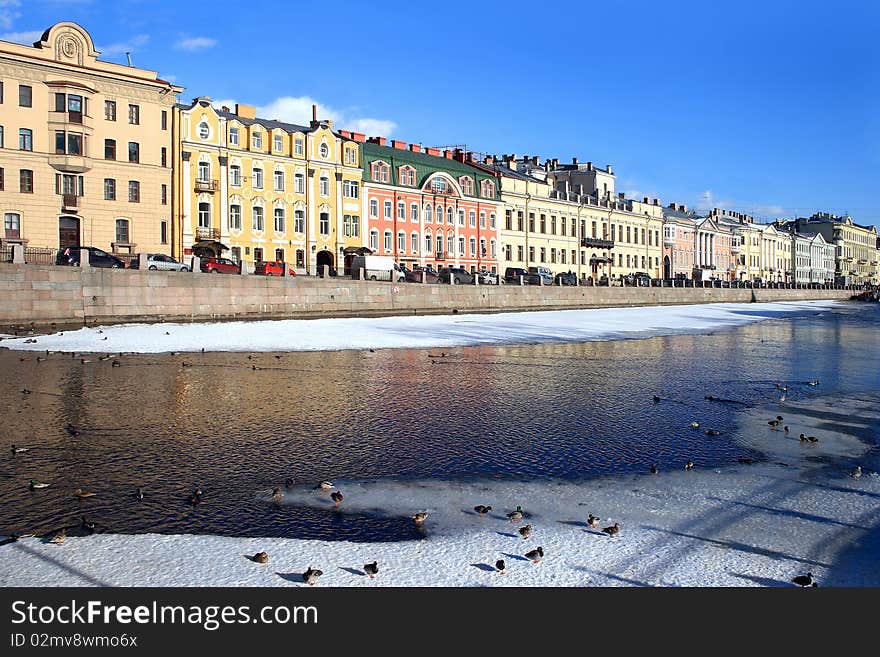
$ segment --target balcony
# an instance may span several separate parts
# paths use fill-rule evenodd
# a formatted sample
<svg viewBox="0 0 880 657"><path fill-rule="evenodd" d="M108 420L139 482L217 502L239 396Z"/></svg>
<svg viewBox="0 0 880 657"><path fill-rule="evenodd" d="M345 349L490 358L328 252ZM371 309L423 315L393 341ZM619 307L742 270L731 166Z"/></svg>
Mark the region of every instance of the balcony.
<svg viewBox="0 0 880 657"><path fill-rule="evenodd" d="M215 179L209 180L197 179L195 182L195 192L206 192L213 193L219 190L219 181Z"/></svg>
<svg viewBox="0 0 880 657"><path fill-rule="evenodd" d="M62 210L73 210L75 211L78 207L78 196L74 194L62 194Z"/></svg>
<svg viewBox="0 0 880 657"><path fill-rule="evenodd" d="M742 250L742 246L738 244L732 244L731 247L731 253L735 254L739 254Z"/></svg>
<svg viewBox="0 0 880 657"><path fill-rule="evenodd" d="M196 228L196 238L199 240L214 240L219 241L220 239L221 232L219 229L207 227L202 227L200 226Z"/></svg>
<svg viewBox="0 0 880 657"><path fill-rule="evenodd" d="M672 237L664 236L663 243L663 244L665 248L670 248L674 247L675 243L675 239Z"/></svg>
<svg viewBox="0 0 880 657"><path fill-rule="evenodd" d="M614 241L604 239L589 237L581 238L581 246L588 248L607 249L609 250L614 248Z"/></svg>

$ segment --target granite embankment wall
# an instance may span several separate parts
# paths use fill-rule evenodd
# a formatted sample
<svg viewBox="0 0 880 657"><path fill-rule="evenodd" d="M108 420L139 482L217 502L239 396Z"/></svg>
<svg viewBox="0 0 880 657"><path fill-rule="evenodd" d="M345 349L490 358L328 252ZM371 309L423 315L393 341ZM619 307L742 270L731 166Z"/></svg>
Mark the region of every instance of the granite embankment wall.
<svg viewBox="0 0 880 657"><path fill-rule="evenodd" d="M770 289L573 287L429 285L305 277L281 278L30 265L0 264L0 325L101 324L136 321L188 321L448 313L455 312L488 312L622 306L823 299L848 300L854 293L848 290L784 290Z"/></svg>

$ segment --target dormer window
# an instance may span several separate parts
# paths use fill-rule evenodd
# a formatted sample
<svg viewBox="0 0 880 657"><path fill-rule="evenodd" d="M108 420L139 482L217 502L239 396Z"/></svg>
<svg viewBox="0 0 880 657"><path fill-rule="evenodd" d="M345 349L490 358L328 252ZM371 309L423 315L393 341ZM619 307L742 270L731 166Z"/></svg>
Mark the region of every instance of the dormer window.
<svg viewBox="0 0 880 657"><path fill-rule="evenodd" d="M388 181L389 166L382 162L374 162L372 165L372 177L375 182L382 182L387 183Z"/></svg>
<svg viewBox="0 0 880 657"><path fill-rule="evenodd" d="M329 148L326 142L322 142L319 148L320 157L326 159L329 155Z"/></svg>
<svg viewBox="0 0 880 657"><path fill-rule="evenodd" d="M462 177L459 181L462 188L463 193L467 195L473 195L473 183L471 178L467 177Z"/></svg>
<svg viewBox="0 0 880 657"><path fill-rule="evenodd" d="M231 127L229 130L229 142L231 146L239 146L239 130L235 127Z"/></svg>
<svg viewBox="0 0 880 657"><path fill-rule="evenodd" d="M439 178L433 178L431 187L433 191L439 193L445 193L447 190L447 183L445 179Z"/></svg>
<svg viewBox="0 0 880 657"><path fill-rule="evenodd" d="M252 135L252 148L257 149L262 149L262 135L260 131L255 131Z"/></svg>
<svg viewBox="0 0 880 657"><path fill-rule="evenodd" d="M399 169L399 184L405 186L415 186L415 171L411 167L405 166Z"/></svg>
<svg viewBox="0 0 880 657"><path fill-rule="evenodd" d="M494 197L494 183L487 181L482 181L481 184L481 195L485 198L490 198Z"/></svg>
<svg viewBox="0 0 880 657"><path fill-rule="evenodd" d="M198 129L198 133L200 138L204 140L209 138L210 134L210 129L207 123L203 121L199 124Z"/></svg>

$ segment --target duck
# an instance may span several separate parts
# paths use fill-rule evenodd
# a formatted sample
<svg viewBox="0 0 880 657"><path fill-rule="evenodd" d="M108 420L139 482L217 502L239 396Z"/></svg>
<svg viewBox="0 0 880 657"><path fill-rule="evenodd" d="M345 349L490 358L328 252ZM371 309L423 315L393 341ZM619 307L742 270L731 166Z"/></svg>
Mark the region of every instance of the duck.
<svg viewBox="0 0 880 657"><path fill-rule="evenodd" d="M341 504L344 499L343 494L339 491L334 491L330 496L334 503L334 506L337 507Z"/></svg>
<svg viewBox="0 0 880 657"><path fill-rule="evenodd" d="M612 537L620 532L620 526L618 522L615 522L613 526L606 527L601 530L602 532L607 534Z"/></svg>
<svg viewBox="0 0 880 657"><path fill-rule="evenodd" d="M650 472L652 475L656 475L660 472L656 464L651 464L650 468Z"/></svg>
<svg viewBox="0 0 880 657"><path fill-rule="evenodd" d="M855 479L859 479L860 478L862 474L862 470L860 465L857 465L855 469L850 473L850 476Z"/></svg>
<svg viewBox="0 0 880 657"><path fill-rule="evenodd" d="M81 364L87 364L93 362L90 360L85 358L81 358L80 360Z"/></svg>
<svg viewBox="0 0 880 657"><path fill-rule="evenodd" d="M799 440L802 442L808 442L808 440L806 434L802 433L799 436Z"/></svg>
<svg viewBox="0 0 880 657"><path fill-rule="evenodd" d="M81 499L92 497L96 495L96 493L88 492L84 492L81 488L77 488L74 492L75 496Z"/></svg>
<svg viewBox="0 0 880 657"><path fill-rule="evenodd" d="M194 492L186 499L190 504L195 505L199 504L201 502L202 492L200 488L196 488Z"/></svg>
<svg viewBox="0 0 880 657"><path fill-rule="evenodd" d="M813 386L817 386L820 383L818 379L816 380L809 381L808 380L807 385Z"/></svg>
<svg viewBox="0 0 880 657"><path fill-rule="evenodd" d="M495 570L501 574L504 574L505 572L506 565L504 559L500 559L495 562Z"/></svg>
<svg viewBox="0 0 880 657"><path fill-rule="evenodd" d="M26 388L23 388L21 391L22 394L27 395L32 393L32 391ZM24 360L23 358L22 360Z"/></svg>
<svg viewBox="0 0 880 657"><path fill-rule="evenodd" d="M683 468L687 471L692 470L694 467L694 463L692 460L688 460Z"/></svg>
<svg viewBox="0 0 880 657"><path fill-rule="evenodd" d="M515 511L508 513L507 516L510 522L515 523L521 522L523 518L524 514L523 515L522 507L518 505Z"/></svg>
<svg viewBox="0 0 880 657"><path fill-rule="evenodd" d="M719 430L709 429L708 429L705 433L710 436L718 436L722 434Z"/></svg>
<svg viewBox="0 0 880 657"><path fill-rule="evenodd" d="M263 551L254 554L251 558L251 560L257 563L264 564L268 563L269 560L267 552Z"/></svg>
<svg viewBox="0 0 880 657"><path fill-rule="evenodd" d="M30 490L35 490L48 488L51 485L47 483L37 483L35 480L31 479L28 485Z"/></svg>
<svg viewBox="0 0 880 657"><path fill-rule="evenodd" d="M116 360L113 360L111 364L112 367L121 367L121 365L120 361Z"/></svg>
<svg viewBox="0 0 880 657"><path fill-rule="evenodd" d="M518 532L524 539L528 539L532 531L532 524L527 524L519 529Z"/></svg>
<svg viewBox="0 0 880 657"><path fill-rule="evenodd" d="M588 526L593 528L598 527L600 522L600 518L591 514L588 515L587 524Z"/></svg>
<svg viewBox="0 0 880 657"><path fill-rule="evenodd" d="M768 421L768 425L774 428L778 427L780 423L780 421L775 419L774 420Z"/></svg>
<svg viewBox="0 0 880 657"><path fill-rule="evenodd" d="M66 540L66 529L62 528L60 532L51 537L49 540L50 543L58 545L62 545Z"/></svg>
<svg viewBox="0 0 880 657"><path fill-rule="evenodd" d="M790 431L789 426L785 425L784 427L784 431L787 435Z"/></svg>
<svg viewBox="0 0 880 657"><path fill-rule="evenodd" d="M700 427L700 423L698 421L694 421L690 423L690 427L695 429Z"/></svg>
<svg viewBox="0 0 880 657"><path fill-rule="evenodd" d="M282 492L280 488L276 486L273 490L273 501L276 503L280 503L282 499Z"/></svg>
<svg viewBox="0 0 880 657"><path fill-rule="evenodd" d="M474 511L478 513L481 519L485 515L483 514L487 514L492 510L491 506L478 505L474 507Z"/></svg>
<svg viewBox="0 0 880 657"><path fill-rule="evenodd" d="M74 424L68 423L65 427L65 431L71 436L79 436L81 432Z"/></svg>
<svg viewBox="0 0 880 657"><path fill-rule="evenodd" d="M323 576L323 571L318 569L314 569L310 566L306 572L302 576L304 582L312 587L317 581L318 577Z"/></svg>
<svg viewBox="0 0 880 657"><path fill-rule="evenodd" d="M294 480L292 477L288 477L285 481L285 488L290 489L292 488L294 484Z"/></svg>
<svg viewBox="0 0 880 657"><path fill-rule="evenodd" d="M11 447L11 451L13 455L21 453L25 453L31 449L28 447L19 447L12 443Z"/></svg>
<svg viewBox="0 0 880 657"><path fill-rule="evenodd" d="M90 534L94 534L96 530L96 524L93 522L87 520L85 516L83 516L81 522L81 528Z"/></svg>
<svg viewBox="0 0 880 657"><path fill-rule="evenodd" d="M810 443L814 444L819 442L819 440L817 437L813 436L807 436L807 441Z"/></svg>
<svg viewBox="0 0 880 657"><path fill-rule="evenodd" d="M325 492L331 490L334 486L334 484L328 480L324 480L318 484L317 488Z"/></svg>
<svg viewBox="0 0 880 657"><path fill-rule="evenodd" d="M655 403L659 403L661 400L661 398L659 396L655 395L653 396L653 400Z"/></svg>
<svg viewBox="0 0 880 657"><path fill-rule="evenodd" d="M418 512L412 516L412 518L417 526L422 526L428 516L428 512Z"/></svg>
<svg viewBox="0 0 880 657"><path fill-rule="evenodd" d="M543 549L540 545L539 547L526 553L524 556L533 562L537 564L544 557L544 553Z"/></svg>
<svg viewBox="0 0 880 657"><path fill-rule="evenodd" d="M138 487L136 493L136 495L138 499L143 500L144 498L144 491L142 487Z"/></svg>
<svg viewBox="0 0 880 657"><path fill-rule="evenodd" d="M363 570L368 574L371 579L375 578L379 571L377 561L363 565Z"/></svg>
<svg viewBox="0 0 880 657"><path fill-rule="evenodd" d="M810 587L815 585L811 571L804 575L799 575L794 578L790 581L795 584L803 588Z"/></svg>

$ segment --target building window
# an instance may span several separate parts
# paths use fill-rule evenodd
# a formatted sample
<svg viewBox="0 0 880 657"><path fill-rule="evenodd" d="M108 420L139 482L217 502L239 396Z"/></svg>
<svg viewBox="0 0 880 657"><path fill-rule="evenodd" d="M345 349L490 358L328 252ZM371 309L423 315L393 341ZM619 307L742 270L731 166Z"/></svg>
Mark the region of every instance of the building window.
<svg viewBox="0 0 880 657"><path fill-rule="evenodd" d="M253 258L255 263L263 261L263 248L259 247L255 247L253 250Z"/></svg>
<svg viewBox="0 0 880 657"><path fill-rule="evenodd" d="M383 204L384 214L384 218L390 220L392 217L392 205L391 201L386 200Z"/></svg>
<svg viewBox="0 0 880 657"><path fill-rule="evenodd" d="M431 188L435 192L441 193L446 192L447 188L447 184L446 180L438 177L432 180Z"/></svg>
<svg viewBox="0 0 880 657"><path fill-rule="evenodd" d="M473 209L469 213L469 221L470 227L476 227L476 213Z"/></svg>
<svg viewBox="0 0 880 657"><path fill-rule="evenodd" d="M229 127L229 142L231 146L239 146L239 129L236 127Z"/></svg>
<svg viewBox="0 0 880 657"><path fill-rule="evenodd" d="M411 249L412 253L417 254L419 250L419 238L418 233L411 233Z"/></svg>
<svg viewBox="0 0 880 657"><path fill-rule="evenodd" d="M0 167L0 191L4 191L5 189L5 172L4 168Z"/></svg>
<svg viewBox="0 0 880 657"><path fill-rule="evenodd" d="M115 223L116 225L116 237L115 241L118 243L130 243L129 234L129 221L126 219L117 219Z"/></svg>
<svg viewBox="0 0 880 657"><path fill-rule="evenodd" d="M229 214L229 228L232 230L241 230L241 220L242 216L241 205L234 204L230 205Z"/></svg>
<svg viewBox="0 0 880 657"><path fill-rule="evenodd" d="M378 249L378 232L376 229L372 229L370 233L370 247L373 252L376 252Z"/></svg>
<svg viewBox="0 0 880 657"><path fill-rule="evenodd" d="M404 202L398 202L397 207L397 220L406 222L406 207Z"/></svg>
<svg viewBox="0 0 880 657"><path fill-rule="evenodd" d="M470 257L473 257L472 258L476 256L476 240L473 236L469 240L469 249Z"/></svg>
<svg viewBox="0 0 880 657"><path fill-rule="evenodd" d="M201 139L205 140L209 138L210 134L210 128L206 122L201 122L198 127L198 134Z"/></svg>
<svg viewBox="0 0 880 657"><path fill-rule="evenodd" d="M358 181L352 180L343 180L343 195L345 198L358 199L359 197L359 186Z"/></svg>
<svg viewBox="0 0 880 657"><path fill-rule="evenodd" d="M300 194L304 194L305 190L305 177L302 173L298 173L294 175L295 189L295 193Z"/></svg>
<svg viewBox="0 0 880 657"><path fill-rule="evenodd" d="M431 254L430 253L432 249L432 237L430 234L426 234L425 237L425 252L429 254Z"/></svg>
<svg viewBox="0 0 880 657"><path fill-rule="evenodd" d="M210 179L210 163L205 161L199 161L198 164L198 171L197 175L200 182L208 182Z"/></svg>
<svg viewBox="0 0 880 657"><path fill-rule="evenodd" d="M111 100L105 100L105 120L116 121L116 102Z"/></svg>
<svg viewBox="0 0 880 657"><path fill-rule="evenodd" d="M482 211L480 213L480 227L482 228L486 228L486 213Z"/></svg>
<svg viewBox="0 0 880 657"><path fill-rule="evenodd" d="M376 218L378 217L378 201L375 199L370 199L369 205L370 209L370 216Z"/></svg>
<svg viewBox="0 0 880 657"><path fill-rule="evenodd" d="M284 262L285 260L285 254L283 249L275 249L275 260L279 262Z"/></svg>
<svg viewBox="0 0 880 657"><path fill-rule="evenodd" d="M19 106L24 107L32 107L32 87L27 85L23 85L19 84Z"/></svg>
<svg viewBox="0 0 880 657"><path fill-rule="evenodd" d="M352 215L351 219L352 225L352 234L351 236L356 238L360 236L359 223L359 215Z"/></svg>
<svg viewBox="0 0 880 657"><path fill-rule="evenodd" d="M260 168L253 168L252 173L252 187L255 189L263 189L263 170Z"/></svg>
<svg viewBox="0 0 880 657"><path fill-rule="evenodd" d="M211 228L211 208L209 203L205 202L198 203L198 227L203 228Z"/></svg>
<svg viewBox="0 0 880 657"><path fill-rule="evenodd" d="M136 142L129 142L128 147L128 158L129 162L135 163L139 163L139 144Z"/></svg>
<svg viewBox="0 0 880 657"><path fill-rule="evenodd" d="M34 184L33 171L31 170L22 169L20 172L20 193L34 193Z"/></svg>
<svg viewBox="0 0 880 657"><path fill-rule="evenodd" d="M524 247L522 246L518 246L517 249L517 261L519 262L523 262L524 258Z"/></svg>
<svg viewBox="0 0 880 657"><path fill-rule="evenodd" d="M167 130L167 118L168 114L166 110L162 110L161 112L160 119L160 129L163 130Z"/></svg>
<svg viewBox="0 0 880 657"><path fill-rule="evenodd" d="M241 169L240 165L231 165L229 169L230 173L230 184L236 187L241 186L242 182Z"/></svg>
<svg viewBox="0 0 880 657"><path fill-rule="evenodd" d="M284 174L283 170L277 169L274 172L274 191L284 191Z"/></svg>
<svg viewBox="0 0 880 657"><path fill-rule="evenodd" d="M285 210L282 208L274 208L274 228L275 232L282 233L285 231Z"/></svg>
<svg viewBox="0 0 880 657"><path fill-rule="evenodd" d="M263 207L259 206L253 206L252 211L252 230L258 232L262 232L264 229L264 220Z"/></svg>
<svg viewBox="0 0 880 657"><path fill-rule="evenodd" d="M160 221L160 241L163 245L168 243L168 221Z"/></svg>
<svg viewBox="0 0 880 657"><path fill-rule="evenodd" d="M319 148L320 157L326 159L329 155L329 148L326 142L322 142Z"/></svg>
<svg viewBox="0 0 880 657"><path fill-rule="evenodd" d="M163 205L167 205L167 186L166 184L162 184L160 190L160 194L161 204Z"/></svg>
<svg viewBox="0 0 880 657"><path fill-rule="evenodd" d="M424 219L426 223L433 223L432 212L432 205L426 205L424 211Z"/></svg>
<svg viewBox="0 0 880 657"><path fill-rule="evenodd" d="M23 128L19 130L19 149L25 151L33 151L33 134L31 129Z"/></svg>
<svg viewBox="0 0 880 657"><path fill-rule="evenodd" d="M20 228L20 215L16 213L6 213L4 218L5 236L8 239L19 239L21 235Z"/></svg>
<svg viewBox="0 0 880 657"><path fill-rule="evenodd" d="M129 181L128 185L129 191L128 195L129 197L129 202L134 202L136 203L140 201L140 190L138 181Z"/></svg>
<svg viewBox="0 0 880 657"><path fill-rule="evenodd" d="M329 178L325 176L321 176L319 180L319 192L321 196L325 197L329 197L330 193L330 182Z"/></svg>
<svg viewBox="0 0 880 657"><path fill-rule="evenodd" d="M128 120L129 124L139 125L139 106L134 104L129 104L128 109Z"/></svg>
<svg viewBox="0 0 880 657"><path fill-rule="evenodd" d="M350 215L343 215L343 237L351 237L351 219Z"/></svg>
<svg viewBox="0 0 880 657"><path fill-rule="evenodd" d="M83 176L79 176L70 174L56 174L56 194L80 196L83 196Z"/></svg>
<svg viewBox="0 0 880 657"><path fill-rule="evenodd" d="M304 152L304 142L301 137L297 137L294 142L294 151L295 155L303 156Z"/></svg>
<svg viewBox="0 0 880 657"><path fill-rule="evenodd" d="M410 220L416 224L419 220L419 209L417 204L411 204L410 209Z"/></svg>
<svg viewBox="0 0 880 657"><path fill-rule="evenodd" d="M319 233L322 235L329 235L330 231L330 217L329 213L325 212L321 212L319 215Z"/></svg>
<svg viewBox="0 0 880 657"><path fill-rule="evenodd" d="M255 131L252 135L252 149L258 150L262 148L262 135L260 131Z"/></svg>
<svg viewBox="0 0 880 657"><path fill-rule="evenodd" d="M386 230L384 233L384 250L387 254L387 252L391 252L392 248L392 234L390 230Z"/></svg>
<svg viewBox="0 0 880 657"><path fill-rule="evenodd" d="M542 263L546 262L546 249L545 247L541 247L540 252L540 260Z"/></svg>
<svg viewBox="0 0 880 657"><path fill-rule="evenodd" d="M454 224L454 210L452 206L448 206L447 209L447 221L450 225Z"/></svg>
<svg viewBox="0 0 880 657"><path fill-rule="evenodd" d="M398 234L398 245L397 243L398 252L405 253L406 249L406 235L402 230Z"/></svg>
<svg viewBox="0 0 880 657"><path fill-rule="evenodd" d="M167 166L167 148L165 147L161 147L160 152L160 164L163 168Z"/></svg>
<svg viewBox="0 0 880 657"><path fill-rule="evenodd" d="M305 212L302 210L295 210L294 215L294 233L304 233L305 229Z"/></svg>
<svg viewBox="0 0 880 657"><path fill-rule="evenodd" d="M274 148L275 152L283 152L283 136L275 134L273 139L274 143Z"/></svg>
<svg viewBox="0 0 880 657"><path fill-rule="evenodd" d="M357 148L345 148L345 154L344 158L345 164L357 165Z"/></svg>
<svg viewBox="0 0 880 657"><path fill-rule="evenodd" d="M115 179L110 178L106 178L104 181L104 200L116 200L116 183Z"/></svg>

